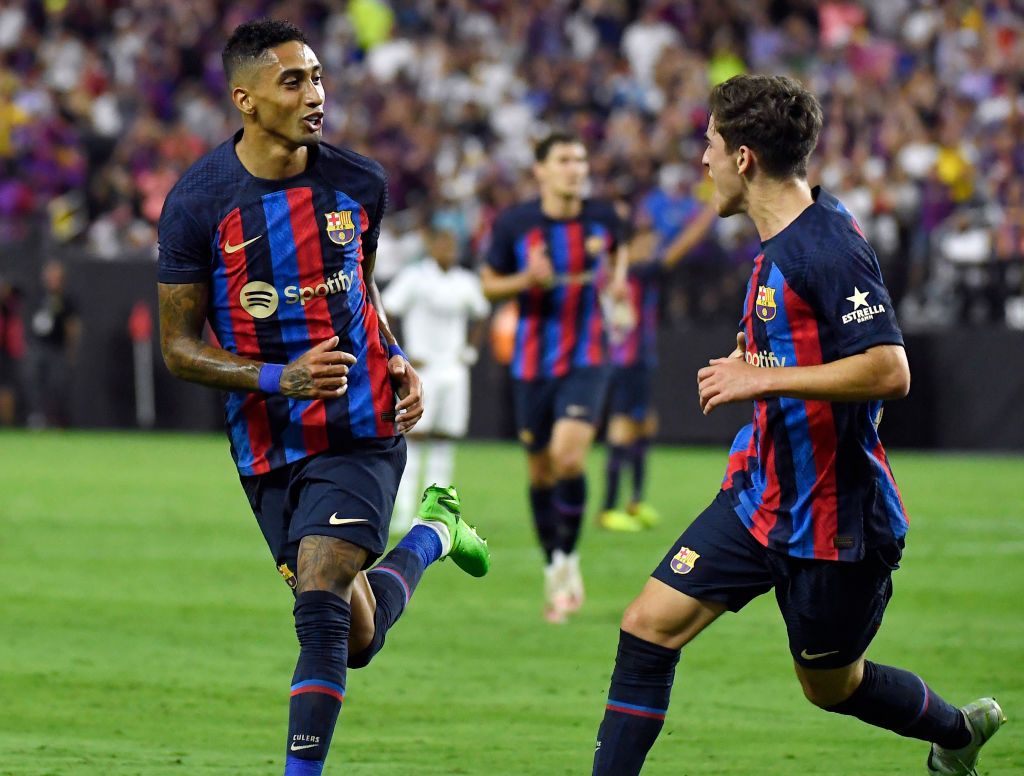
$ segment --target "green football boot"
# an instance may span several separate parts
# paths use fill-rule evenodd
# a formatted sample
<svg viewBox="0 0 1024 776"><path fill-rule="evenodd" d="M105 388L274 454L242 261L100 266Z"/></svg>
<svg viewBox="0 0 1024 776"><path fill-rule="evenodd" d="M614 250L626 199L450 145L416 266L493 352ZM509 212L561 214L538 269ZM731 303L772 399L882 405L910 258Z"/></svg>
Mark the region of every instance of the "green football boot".
<svg viewBox="0 0 1024 776"><path fill-rule="evenodd" d="M630 505L627 509L627 513L631 515L643 528L649 529L655 527L661 520L660 515L656 509L648 503L644 502L637 502Z"/></svg>
<svg viewBox="0 0 1024 776"><path fill-rule="evenodd" d="M991 738L1006 721L1006 717L998 703L993 698L981 698L961 708L972 736L971 742L961 749L951 750L933 744L927 760L927 769L930 776L968 776L976 773L975 767L981 747Z"/></svg>
<svg viewBox="0 0 1024 776"><path fill-rule="evenodd" d="M427 522L437 522L446 526L451 541L450 546L442 558L451 557L457 566L470 575L476 577L482 577L489 572L490 558L486 540L480 537L473 526L466 523L461 517L461 505L458 493L454 486L442 487L434 484L425 489L417 514L418 519Z"/></svg>
<svg viewBox="0 0 1024 776"><path fill-rule="evenodd" d="M622 510L603 510L597 518L597 522L600 528L614 532L639 532L643 530L642 525L631 515Z"/></svg>

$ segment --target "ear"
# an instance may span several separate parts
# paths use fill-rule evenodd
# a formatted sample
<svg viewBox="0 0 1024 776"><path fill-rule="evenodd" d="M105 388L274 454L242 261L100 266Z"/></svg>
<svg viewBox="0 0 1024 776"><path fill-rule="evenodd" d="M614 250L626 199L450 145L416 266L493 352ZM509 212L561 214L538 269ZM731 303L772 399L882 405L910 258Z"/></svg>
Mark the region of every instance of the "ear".
<svg viewBox="0 0 1024 776"><path fill-rule="evenodd" d="M252 116L255 112L255 106L253 103L252 96L249 90L241 86L235 86L231 92L232 101L237 109L245 115Z"/></svg>
<svg viewBox="0 0 1024 776"><path fill-rule="evenodd" d="M752 150L748 146L742 145L737 149L735 156L737 173L743 177L748 171L753 172L753 168L756 158Z"/></svg>

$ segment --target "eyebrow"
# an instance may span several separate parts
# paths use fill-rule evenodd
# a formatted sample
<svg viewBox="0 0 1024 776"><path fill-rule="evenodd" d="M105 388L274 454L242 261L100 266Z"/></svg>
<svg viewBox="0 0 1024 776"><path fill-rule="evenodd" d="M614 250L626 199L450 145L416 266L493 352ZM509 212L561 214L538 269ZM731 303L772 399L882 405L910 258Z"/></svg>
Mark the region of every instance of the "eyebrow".
<svg viewBox="0 0 1024 776"><path fill-rule="evenodd" d="M279 76L279 80L284 80L291 77L300 77L306 75L307 69L295 67L297 68L290 68L283 71ZM308 70L311 72L321 71L322 67L320 63L317 63Z"/></svg>

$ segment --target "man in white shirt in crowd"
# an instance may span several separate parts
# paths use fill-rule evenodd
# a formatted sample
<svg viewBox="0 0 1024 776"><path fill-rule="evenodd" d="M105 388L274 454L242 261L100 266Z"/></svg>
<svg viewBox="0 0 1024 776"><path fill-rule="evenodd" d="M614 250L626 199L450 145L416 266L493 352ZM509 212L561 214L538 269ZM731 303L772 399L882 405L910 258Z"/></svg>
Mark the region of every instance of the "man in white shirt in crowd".
<svg viewBox="0 0 1024 776"><path fill-rule="evenodd" d="M422 260L406 266L393 279L381 295L387 314L401 318L406 354L416 369L430 398L415 432L407 437L408 459L397 497L391 525L392 534L405 533L411 524L422 488L420 478L425 458L425 482L451 482L454 468L455 441L466 434L469 415L469 367L477 360L477 349L471 342L479 342L490 307L482 292L478 275L458 266L459 239L455 232L434 225L427 229L426 242L428 253ZM472 337L467 338L469 321L476 322Z"/></svg>

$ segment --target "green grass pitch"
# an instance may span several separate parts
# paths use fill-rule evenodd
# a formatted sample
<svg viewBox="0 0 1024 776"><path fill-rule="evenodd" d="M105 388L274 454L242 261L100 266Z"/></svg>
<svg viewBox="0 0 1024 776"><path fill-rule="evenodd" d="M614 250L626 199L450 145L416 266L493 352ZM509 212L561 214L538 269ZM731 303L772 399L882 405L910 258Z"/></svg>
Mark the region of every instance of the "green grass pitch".
<svg viewBox="0 0 1024 776"><path fill-rule="evenodd" d="M288 687L296 651L290 613L291 596L275 571L233 472L222 436L9 432L0 435L0 776L269 776L282 773ZM352 776L418 776L432 774L587 774L612 664L619 616L674 537L713 496L726 461L724 449L656 449L650 466L651 498L666 518L660 528L638 535L611 535L588 526L581 546L589 599L584 611L566 627L550 626L541 620L541 566L527 516L522 455L514 445L473 443L460 447L456 476L468 516L491 541L492 575L475 581L447 563L431 568L384 650L369 668L349 673L348 694L325 773ZM947 698L959 704L990 692L1002 701L1011 722L983 752L982 774L1024 774L1024 461L1021 457L929 455L899 452L891 457L912 519L908 548L884 626L870 651L874 660L914 669ZM793 675L782 624L770 595L718 623L683 653L668 720L644 773L684 776L923 774L926 745L813 709L803 698ZM591 459L591 504L601 494L600 454Z"/></svg>

